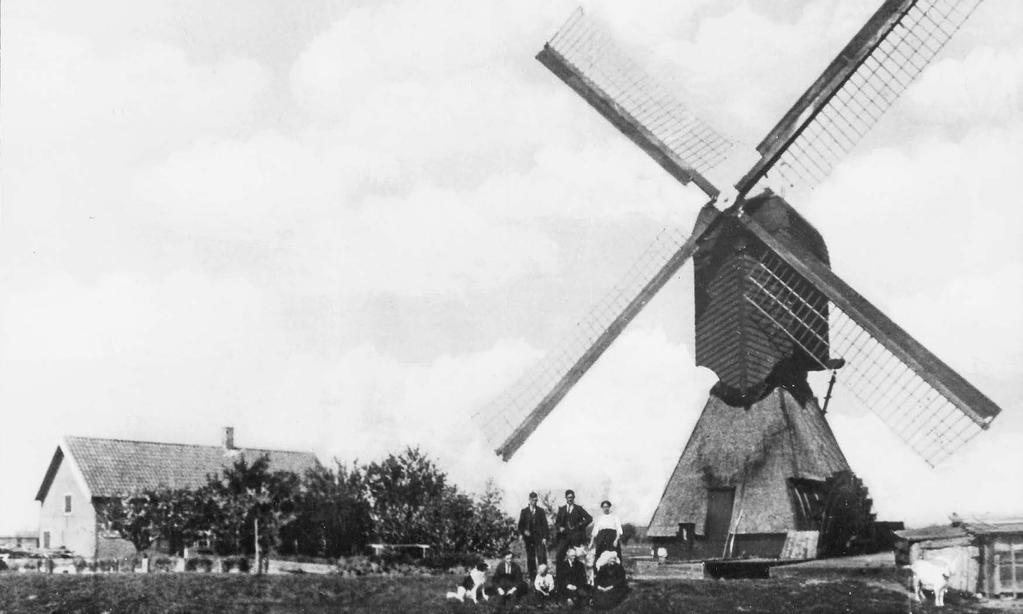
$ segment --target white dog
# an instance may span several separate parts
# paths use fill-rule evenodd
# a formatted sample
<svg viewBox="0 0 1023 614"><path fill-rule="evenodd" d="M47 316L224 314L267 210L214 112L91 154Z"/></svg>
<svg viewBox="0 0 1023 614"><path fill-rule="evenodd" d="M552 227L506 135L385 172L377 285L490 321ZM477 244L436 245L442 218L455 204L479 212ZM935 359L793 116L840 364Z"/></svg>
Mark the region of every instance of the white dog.
<svg viewBox="0 0 1023 614"><path fill-rule="evenodd" d="M912 563L911 567L912 575L912 586L916 601L922 601L922 589L932 590L934 594L935 607L940 607L944 605L944 595L948 588L949 579L952 573L951 568L945 561L938 559L931 560L919 559Z"/></svg>
<svg viewBox="0 0 1023 614"><path fill-rule="evenodd" d="M480 563L470 570L461 583L454 592L447 592L446 598L462 601L467 597L474 603L478 603L480 596L485 601L490 600L484 589L486 582L486 573L489 566L485 563Z"/></svg>

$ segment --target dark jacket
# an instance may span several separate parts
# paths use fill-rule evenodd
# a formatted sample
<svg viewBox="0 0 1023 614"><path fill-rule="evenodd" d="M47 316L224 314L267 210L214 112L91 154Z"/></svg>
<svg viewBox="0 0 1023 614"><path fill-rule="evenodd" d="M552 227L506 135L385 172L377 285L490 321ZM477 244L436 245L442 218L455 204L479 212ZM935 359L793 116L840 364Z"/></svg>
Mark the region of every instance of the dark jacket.
<svg viewBox="0 0 1023 614"><path fill-rule="evenodd" d="M508 570L505 562L502 561L496 565L493 577L493 583L495 587L507 590L513 587L519 587L520 592L524 590L525 583L521 567L516 563L512 561L510 571Z"/></svg>
<svg viewBox="0 0 1023 614"><path fill-rule="evenodd" d="M539 506L535 506L535 510L532 514L528 506L521 510L518 523L518 531L524 540L537 543L549 537L549 527L544 509ZM525 531L530 531L528 537Z"/></svg>
<svg viewBox="0 0 1023 614"><path fill-rule="evenodd" d="M592 522L592 517L580 505L574 505L570 514L565 506L561 506L558 510L555 523L559 539L568 539L571 544L582 544L587 541L586 532L586 527Z"/></svg>
<svg viewBox="0 0 1023 614"><path fill-rule="evenodd" d="M570 563L567 559L560 562L557 568L556 583L556 588L560 593L565 594L568 590L566 587L570 584L575 586L577 591L585 592L589 587L587 580L586 566L581 560L576 559Z"/></svg>

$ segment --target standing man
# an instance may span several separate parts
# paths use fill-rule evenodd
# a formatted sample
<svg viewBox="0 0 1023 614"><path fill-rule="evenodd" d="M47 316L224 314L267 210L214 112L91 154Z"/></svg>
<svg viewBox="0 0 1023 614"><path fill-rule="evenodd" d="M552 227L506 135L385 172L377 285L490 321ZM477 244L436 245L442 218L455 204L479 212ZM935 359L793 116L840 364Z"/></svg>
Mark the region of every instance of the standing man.
<svg viewBox="0 0 1023 614"><path fill-rule="evenodd" d="M557 550L557 562L561 561L569 547L584 546L587 542L586 529L593 518L581 506L575 505L575 492L570 489L565 491L566 504L558 509L555 524L559 542Z"/></svg>
<svg viewBox="0 0 1023 614"><path fill-rule="evenodd" d="M530 492L528 498L528 505L521 510L518 525L518 531L524 542L530 584L536 576L538 565L543 565L547 563L547 540L550 533L545 511L537 505L538 497L536 492Z"/></svg>

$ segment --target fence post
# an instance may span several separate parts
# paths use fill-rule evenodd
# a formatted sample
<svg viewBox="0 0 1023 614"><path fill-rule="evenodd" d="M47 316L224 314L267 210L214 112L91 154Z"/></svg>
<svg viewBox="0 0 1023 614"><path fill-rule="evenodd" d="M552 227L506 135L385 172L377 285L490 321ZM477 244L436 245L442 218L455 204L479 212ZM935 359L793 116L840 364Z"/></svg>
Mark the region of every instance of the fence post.
<svg viewBox="0 0 1023 614"><path fill-rule="evenodd" d="M255 564L257 571L257 575L262 575L262 570L259 542L259 533L258 516L254 520Z"/></svg>

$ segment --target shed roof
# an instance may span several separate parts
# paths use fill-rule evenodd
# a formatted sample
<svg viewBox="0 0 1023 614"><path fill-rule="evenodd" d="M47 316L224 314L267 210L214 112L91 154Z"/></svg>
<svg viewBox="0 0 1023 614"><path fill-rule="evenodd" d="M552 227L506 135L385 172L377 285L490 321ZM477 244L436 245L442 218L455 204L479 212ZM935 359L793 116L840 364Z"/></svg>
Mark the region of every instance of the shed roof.
<svg viewBox="0 0 1023 614"><path fill-rule="evenodd" d="M1023 518L1005 518L964 521L960 526L946 525L935 525L923 528L895 531L896 535L911 542L962 537L968 536L1017 533L1023 533Z"/></svg>
<svg viewBox="0 0 1023 614"><path fill-rule="evenodd" d="M970 533L979 535L1013 533L1023 533L1023 519L1019 518L1014 519L992 520L978 521L976 520L965 523L966 528Z"/></svg>
<svg viewBox="0 0 1023 614"><path fill-rule="evenodd" d="M208 475L218 473L240 458L247 458L251 462L264 454L268 455L272 471L289 471L301 474L319 464L316 456L309 452L247 448L226 449L220 446L211 446L69 436L56 449L35 500L43 500L65 455L69 455L92 497L108 497L160 486L175 488L196 488L206 483Z"/></svg>
<svg viewBox="0 0 1023 614"><path fill-rule="evenodd" d="M928 527L900 530L893 532L899 537L912 542L936 539L945 539L963 537L968 535L967 531L963 526L941 525L933 525Z"/></svg>

